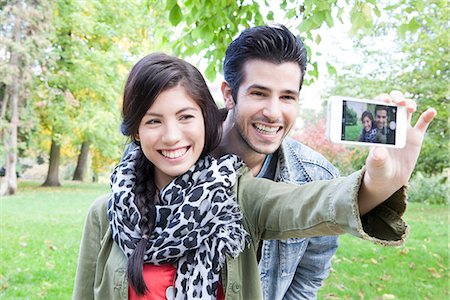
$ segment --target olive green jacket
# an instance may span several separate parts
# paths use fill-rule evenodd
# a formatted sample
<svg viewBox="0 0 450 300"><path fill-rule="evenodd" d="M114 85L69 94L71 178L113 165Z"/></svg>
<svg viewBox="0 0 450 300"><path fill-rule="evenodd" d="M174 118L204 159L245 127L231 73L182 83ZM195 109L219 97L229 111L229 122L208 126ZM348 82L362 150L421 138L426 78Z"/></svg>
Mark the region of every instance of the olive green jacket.
<svg viewBox="0 0 450 300"><path fill-rule="evenodd" d="M406 206L406 194L402 188L386 201L360 219L357 201L357 195L364 170L356 172L349 176L327 181L318 181L299 186L262 179L254 178L246 168L241 168L239 179L234 188L242 211L244 226L251 236L252 242L236 259L227 258L226 267L222 269L222 278L226 299L263 299L260 283L256 253L260 239L280 239L349 233L356 236L376 243L395 246L403 243L408 228L401 218ZM126 268L127 258L112 239L107 216L107 208L108 196L103 196L94 202L88 214L82 238L73 295L73 299L128 299L128 284L126 276Z"/></svg>

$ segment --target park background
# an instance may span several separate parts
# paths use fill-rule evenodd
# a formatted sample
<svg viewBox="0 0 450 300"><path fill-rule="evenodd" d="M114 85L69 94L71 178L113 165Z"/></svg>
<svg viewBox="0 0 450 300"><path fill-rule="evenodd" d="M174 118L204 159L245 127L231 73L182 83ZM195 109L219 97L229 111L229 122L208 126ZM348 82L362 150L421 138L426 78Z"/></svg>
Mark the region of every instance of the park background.
<svg viewBox="0 0 450 300"><path fill-rule="evenodd" d="M221 79L221 65L227 44L246 27L274 22L283 24L302 37L307 47L309 62L304 87L300 95L298 122L291 135L322 153L345 174L362 167L368 149L331 144L326 138L326 99L333 94L371 99L379 93L397 89L406 93L418 103L418 112L413 120L428 107L435 107L439 114L429 128L419 160L410 185L410 204L405 217L410 225L410 235L405 245L398 248L386 248L362 242L350 236L343 236L330 274L319 294L319 299L443 299L449 297L448 188L449 164L449 110L448 1L401 0L395 1L354 0L255 1L203 0L180 1L61 0L35 1L0 1L0 97L1 101L0 192L0 299L70 299L82 227L89 206L96 197L108 191L108 175L119 160L126 142L119 132L121 94L127 72L140 57L155 51L167 52L184 58L199 67L209 81L212 92L220 106L221 101L218 87Z"/></svg>

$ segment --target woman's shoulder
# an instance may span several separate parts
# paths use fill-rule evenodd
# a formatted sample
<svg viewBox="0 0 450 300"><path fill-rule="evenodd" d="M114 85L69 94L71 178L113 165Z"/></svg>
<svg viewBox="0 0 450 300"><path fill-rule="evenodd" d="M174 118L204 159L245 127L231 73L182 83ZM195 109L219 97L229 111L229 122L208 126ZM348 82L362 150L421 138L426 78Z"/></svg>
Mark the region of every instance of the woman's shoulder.
<svg viewBox="0 0 450 300"><path fill-rule="evenodd" d="M108 206L108 199L110 198L110 194L106 194L99 197L94 200L91 205L87 214L85 224L85 234L92 234L101 238L104 236L109 227L109 222L107 210Z"/></svg>
<svg viewBox="0 0 450 300"><path fill-rule="evenodd" d="M107 210L109 198L110 198L111 194L104 194L95 199L92 203L89 210L89 216L94 216L100 219L104 219L107 215Z"/></svg>

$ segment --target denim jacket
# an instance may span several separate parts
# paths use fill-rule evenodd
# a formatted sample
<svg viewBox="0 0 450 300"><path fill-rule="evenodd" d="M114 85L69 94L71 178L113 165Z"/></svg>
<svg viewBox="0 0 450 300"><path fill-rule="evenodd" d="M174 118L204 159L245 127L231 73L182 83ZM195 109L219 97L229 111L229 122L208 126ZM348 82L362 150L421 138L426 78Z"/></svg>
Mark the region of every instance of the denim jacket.
<svg viewBox="0 0 450 300"><path fill-rule="evenodd" d="M321 286L323 281L328 275L331 264L331 259L338 247L338 236L322 236L324 237L296 238L285 240L268 240L263 242L261 253L261 259L259 265L261 281L264 295L264 299L316 299L318 290ZM326 160L322 155L290 138L286 138L278 152L278 160L275 181L280 181L292 183L299 185L316 180L332 179L338 176L338 172L331 163Z"/></svg>

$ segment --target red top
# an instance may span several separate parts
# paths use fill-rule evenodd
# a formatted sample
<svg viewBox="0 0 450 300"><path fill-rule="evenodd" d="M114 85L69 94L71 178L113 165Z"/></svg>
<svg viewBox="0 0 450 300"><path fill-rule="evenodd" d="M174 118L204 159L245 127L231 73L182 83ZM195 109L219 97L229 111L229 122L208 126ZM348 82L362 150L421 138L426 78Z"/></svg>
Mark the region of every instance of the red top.
<svg viewBox="0 0 450 300"><path fill-rule="evenodd" d="M173 264L156 265L148 264L144 264L143 269L143 276L149 292L142 296L138 296L134 290L131 285L129 285L128 294L128 300L166 300L166 290L174 285L175 278L176 274L176 268ZM217 300L224 300L225 297L221 281L219 283L217 294Z"/></svg>

